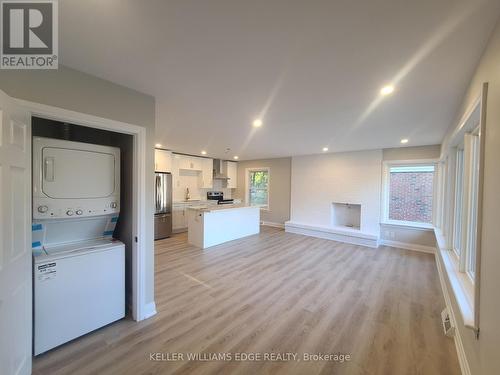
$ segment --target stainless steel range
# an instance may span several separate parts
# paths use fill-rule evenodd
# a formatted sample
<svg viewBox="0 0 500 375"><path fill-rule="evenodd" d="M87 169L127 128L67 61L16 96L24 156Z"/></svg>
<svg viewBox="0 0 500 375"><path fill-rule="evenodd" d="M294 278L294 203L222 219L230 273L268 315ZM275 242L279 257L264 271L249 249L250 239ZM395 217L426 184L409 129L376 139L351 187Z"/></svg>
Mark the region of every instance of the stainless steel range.
<svg viewBox="0 0 500 375"><path fill-rule="evenodd" d="M217 204L233 204L235 200L231 199L224 199L223 192L219 191L211 191L207 192L207 200L217 200Z"/></svg>

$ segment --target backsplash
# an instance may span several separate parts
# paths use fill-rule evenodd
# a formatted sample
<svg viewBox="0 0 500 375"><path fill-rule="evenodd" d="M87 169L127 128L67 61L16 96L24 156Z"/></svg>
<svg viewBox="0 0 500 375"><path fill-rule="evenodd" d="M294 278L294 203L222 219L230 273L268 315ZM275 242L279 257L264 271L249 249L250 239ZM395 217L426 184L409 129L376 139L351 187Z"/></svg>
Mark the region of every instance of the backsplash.
<svg viewBox="0 0 500 375"><path fill-rule="evenodd" d="M198 188L199 180L199 171L181 170L179 172L179 177L173 176L173 202L184 201L186 198L186 189L189 188L190 195L190 199L198 199L205 200L207 191L222 191L225 198L232 198L232 189L222 188L223 182L220 180L213 180L213 189L202 189Z"/></svg>

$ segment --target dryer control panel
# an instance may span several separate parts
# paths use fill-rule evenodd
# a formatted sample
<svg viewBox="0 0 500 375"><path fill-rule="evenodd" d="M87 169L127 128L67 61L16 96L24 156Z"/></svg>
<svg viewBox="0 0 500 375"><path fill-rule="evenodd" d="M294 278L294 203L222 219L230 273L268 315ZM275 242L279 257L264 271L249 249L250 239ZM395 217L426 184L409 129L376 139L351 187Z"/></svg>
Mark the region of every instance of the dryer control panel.
<svg viewBox="0 0 500 375"><path fill-rule="evenodd" d="M73 200L68 200L56 201L52 199L42 198L33 199L33 219L40 219L63 218L72 218L96 216L111 214L118 214L120 211L120 203L115 200L111 200L104 202L101 200L87 200L83 205Z"/></svg>

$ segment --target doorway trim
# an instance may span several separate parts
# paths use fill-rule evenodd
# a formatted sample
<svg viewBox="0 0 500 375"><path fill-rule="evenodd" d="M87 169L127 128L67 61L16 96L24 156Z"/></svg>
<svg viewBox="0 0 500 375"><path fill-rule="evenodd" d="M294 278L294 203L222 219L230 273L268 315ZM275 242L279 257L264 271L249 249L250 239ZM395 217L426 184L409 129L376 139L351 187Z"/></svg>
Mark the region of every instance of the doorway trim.
<svg viewBox="0 0 500 375"><path fill-rule="evenodd" d="M31 117L37 116L53 120L66 122L98 129L112 131L133 136L133 207L132 212L133 218L132 231L132 304L131 309L133 320L138 321L146 319L156 314L155 302L147 303L145 299L146 295L146 253L145 238L146 234L145 221L147 216L146 207L146 129L140 126L65 109L19 99L12 97L15 103L28 112Z"/></svg>

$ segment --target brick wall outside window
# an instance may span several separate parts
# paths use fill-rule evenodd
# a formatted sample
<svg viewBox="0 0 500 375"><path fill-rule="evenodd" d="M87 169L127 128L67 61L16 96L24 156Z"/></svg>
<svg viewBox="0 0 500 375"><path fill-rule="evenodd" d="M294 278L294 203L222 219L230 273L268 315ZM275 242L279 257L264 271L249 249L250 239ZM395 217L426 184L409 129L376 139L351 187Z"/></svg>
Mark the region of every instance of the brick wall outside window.
<svg viewBox="0 0 500 375"><path fill-rule="evenodd" d="M389 220L409 221L413 222L432 223L433 187L434 172L390 172L389 216Z"/></svg>

